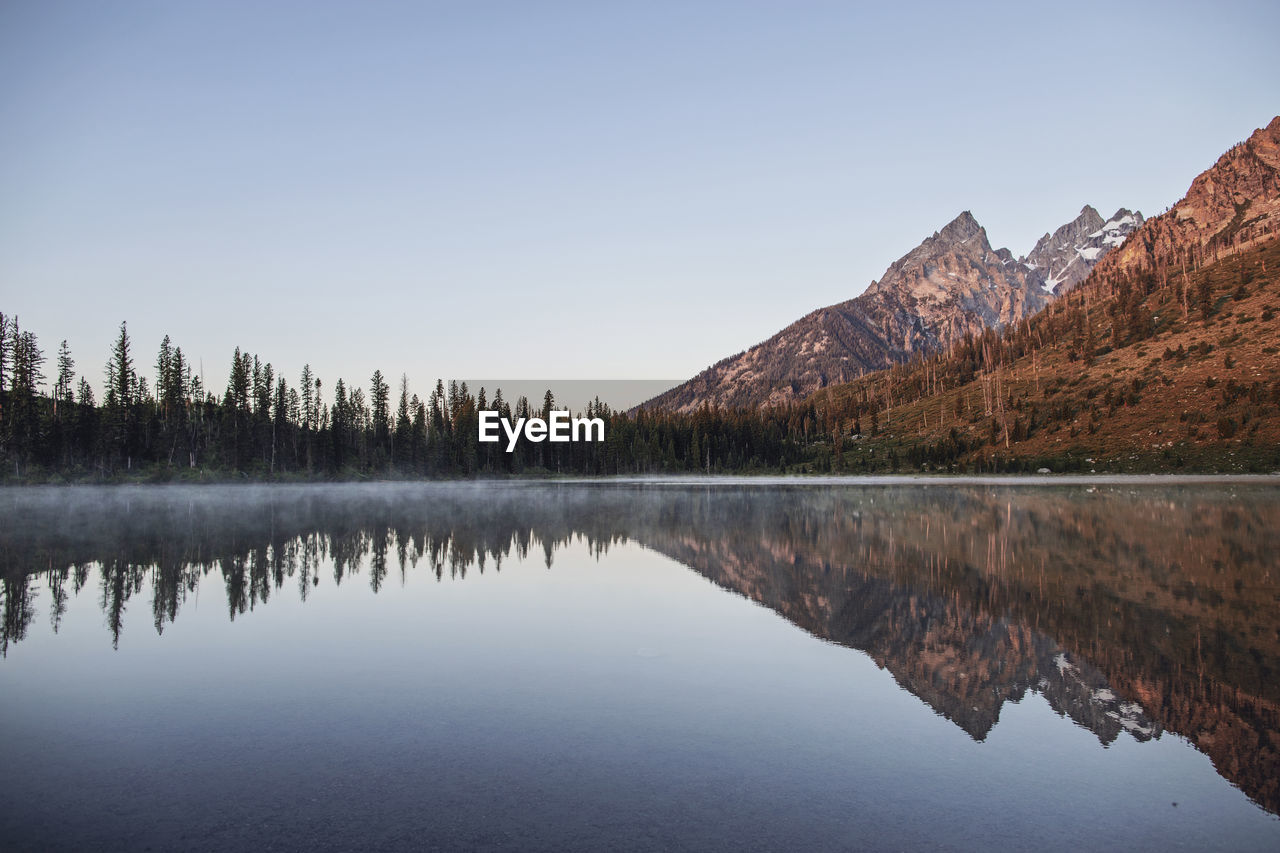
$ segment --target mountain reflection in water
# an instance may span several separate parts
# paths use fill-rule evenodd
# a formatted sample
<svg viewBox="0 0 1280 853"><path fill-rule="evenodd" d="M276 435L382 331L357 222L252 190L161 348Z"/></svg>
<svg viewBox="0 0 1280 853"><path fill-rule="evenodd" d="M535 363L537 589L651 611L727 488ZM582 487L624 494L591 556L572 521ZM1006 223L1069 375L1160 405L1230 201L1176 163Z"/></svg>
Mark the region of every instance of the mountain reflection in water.
<svg viewBox="0 0 1280 853"><path fill-rule="evenodd" d="M135 596L149 596L156 631L163 632L203 583L222 583L230 619L267 603L288 586L305 598L317 583L368 583L374 591L412 571L458 580L538 553L551 569L557 547L582 539L601 555L617 542L633 541L670 557L722 587L771 609L818 638L863 651L921 701L980 741L995 727L1004 703L1034 692L1106 745L1125 735L1144 742L1167 731L1183 736L1211 759L1217 771L1271 813L1280 812L1280 580L1280 490L1260 485L886 485L494 484L6 490L0 494L0 561L4 618L0 649L8 656L41 616L57 631L70 596L87 589L99 596L111 644L121 644L125 608Z"/></svg>

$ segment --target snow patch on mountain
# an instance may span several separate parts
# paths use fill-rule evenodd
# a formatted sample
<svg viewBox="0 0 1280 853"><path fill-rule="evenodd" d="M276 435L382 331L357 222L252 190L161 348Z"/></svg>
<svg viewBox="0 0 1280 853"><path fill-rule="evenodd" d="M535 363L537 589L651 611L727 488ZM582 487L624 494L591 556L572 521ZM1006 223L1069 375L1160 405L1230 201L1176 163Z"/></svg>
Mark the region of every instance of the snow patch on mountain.
<svg viewBox="0 0 1280 853"><path fill-rule="evenodd" d="M1076 219L1064 225L1052 234L1045 234L1022 262L1026 268L1033 271L1042 270L1041 286L1046 292L1059 295L1076 286L1086 278L1093 267L1108 251L1122 244L1128 236L1143 223L1141 214L1122 208L1105 222L1092 206L1086 205Z"/></svg>

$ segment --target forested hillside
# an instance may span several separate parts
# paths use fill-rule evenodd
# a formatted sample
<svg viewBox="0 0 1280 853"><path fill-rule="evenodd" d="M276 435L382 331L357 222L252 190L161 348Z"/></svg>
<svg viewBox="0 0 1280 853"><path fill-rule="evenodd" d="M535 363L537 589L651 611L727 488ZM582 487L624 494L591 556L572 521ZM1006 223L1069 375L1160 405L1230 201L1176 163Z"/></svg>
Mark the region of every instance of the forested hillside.
<svg viewBox="0 0 1280 853"><path fill-rule="evenodd" d="M1182 470L1262 471L1280 469L1280 344L1276 316L1280 309L1280 117L1276 117L1194 179L1186 195L1168 211L1147 221L1116 250L1106 255L1083 282L1043 311L1003 330L968 337L946 354L929 357L819 393L809 401L825 432L830 425L831 449L839 467L998 470L1046 467L1050 470ZM853 463L844 460L845 435L853 438Z"/></svg>
<svg viewBox="0 0 1280 853"><path fill-rule="evenodd" d="M1187 470L1268 471L1280 467L1280 241L1272 241L1197 267L1192 260L1184 273L1178 265L1163 278L1152 272L1096 276L1041 313L1000 334L968 338L950 353L915 362L815 395L806 414L832 435L828 446L840 469L983 470Z"/></svg>

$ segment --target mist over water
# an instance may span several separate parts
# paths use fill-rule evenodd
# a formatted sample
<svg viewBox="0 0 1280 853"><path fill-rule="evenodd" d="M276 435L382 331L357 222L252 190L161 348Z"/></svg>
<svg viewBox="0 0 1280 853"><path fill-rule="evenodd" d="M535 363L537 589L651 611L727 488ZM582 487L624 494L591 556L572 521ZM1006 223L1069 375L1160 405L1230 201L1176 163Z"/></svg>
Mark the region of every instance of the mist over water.
<svg viewBox="0 0 1280 853"><path fill-rule="evenodd" d="M893 478L878 482L761 480L0 489L0 563L4 620L0 646L1 836L19 849L457 848L580 849L960 847L1273 849L1280 841L1280 489L1265 481L916 482Z"/></svg>

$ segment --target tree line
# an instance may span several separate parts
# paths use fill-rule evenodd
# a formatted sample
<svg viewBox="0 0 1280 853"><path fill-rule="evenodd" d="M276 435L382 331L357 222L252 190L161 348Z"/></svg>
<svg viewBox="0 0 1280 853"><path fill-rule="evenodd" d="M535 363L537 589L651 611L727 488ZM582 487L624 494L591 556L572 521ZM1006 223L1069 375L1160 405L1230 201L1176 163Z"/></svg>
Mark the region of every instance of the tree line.
<svg viewBox="0 0 1280 853"><path fill-rule="evenodd" d="M414 391L404 374L394 384L378 369L362 387L339 377L330 385L305 364L295 383L257 355L237 348L230 359L227 385L221 393L206 387L182 349L165 335L150 368L143 365L126 323L122 322L106 362L104 399L98 400L90 382L80 374L65 339L51 365L34 333L0 312L0 478L19 481L50 479L179 478L218 475L252 478L406 478L528 474L599 475L777 470L802 460L802 451L785 418L775 414L703 411L693 415L616 411L597 398L581 414L606 421L604 442L519 443L513 453L504 444L478 442L479 411L490 410L509 420L547 415L560 407L549 389L541 401L506 400L500 388L471 390L465 382L437 380L425 398Z"/></svg>

